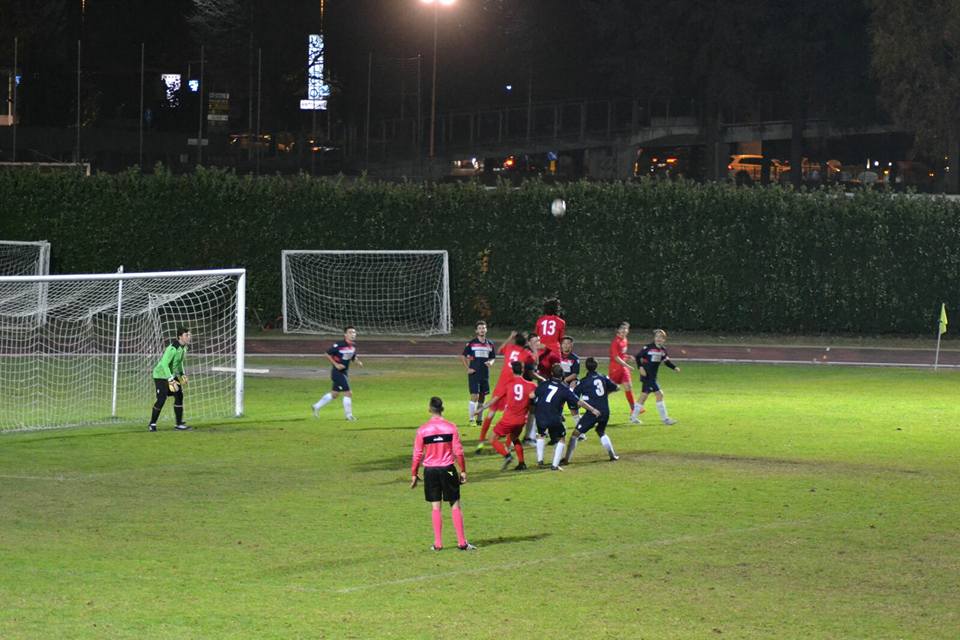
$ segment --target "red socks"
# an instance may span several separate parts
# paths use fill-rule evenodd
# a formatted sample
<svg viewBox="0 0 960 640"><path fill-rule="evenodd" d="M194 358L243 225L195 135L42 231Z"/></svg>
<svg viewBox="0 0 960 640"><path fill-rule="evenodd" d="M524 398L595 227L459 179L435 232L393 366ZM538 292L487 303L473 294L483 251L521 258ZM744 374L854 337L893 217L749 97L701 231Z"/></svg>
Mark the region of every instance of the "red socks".
<svg viewBox="0 0 960 640"><path fill-rule="evenodd" d="M514 441L514 450L516 453L518 461L518 465L524 463L524 456L522 444L520 441Z"/></svg>
<svg viewBox="0 0 960 640"><path fill-rule="evenodd" d="M508 456L508 450L501 441L496 439L491 442L492 447L502 456Z"/></svg>
<svg viewBox="0 0 960 640"><path fill-rule="evenodd" d="M481 432L479 438L481 443L485 440L492 421L493 414L489 412L484 418L482 423Z"/></svg>
<svg viewBox="0 0 960 640"><path fill-rule="evenodd" d="M635 399L631 389L625 392L626 401L628 401L630 410L632 411L635 403Z"/></svg>

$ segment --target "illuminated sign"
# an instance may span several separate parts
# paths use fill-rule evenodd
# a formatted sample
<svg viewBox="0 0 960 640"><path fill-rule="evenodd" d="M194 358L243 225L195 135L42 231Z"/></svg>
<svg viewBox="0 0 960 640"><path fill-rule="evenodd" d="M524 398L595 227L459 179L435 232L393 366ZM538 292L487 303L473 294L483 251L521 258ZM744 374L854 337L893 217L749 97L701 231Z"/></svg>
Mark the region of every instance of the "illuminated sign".
<svg viewBox="0 0 960 640"><path fill-rule="evenodd" d="M300 109L305 110L327 110L327 99L330 95L330 87L324 81L324 43L323 36L319 34L310 34L308 38L307 77L307 100L300 100Z"/></svg>
<svg viewBox="0 0 960 640"><path fill-rule="evenodd" d="M179 97L178 93L181 87L181 74L161 74L161 78L166 90L166 99L169 106L174 107L179 106Z"/></svg>
<svg viewBox="0 0 960 640"><path fill-rule="evenodd" d="M190 79L192 80L188 80L188 86L191 92L197 93L199 90L199 80L195 79Z"/></svg>

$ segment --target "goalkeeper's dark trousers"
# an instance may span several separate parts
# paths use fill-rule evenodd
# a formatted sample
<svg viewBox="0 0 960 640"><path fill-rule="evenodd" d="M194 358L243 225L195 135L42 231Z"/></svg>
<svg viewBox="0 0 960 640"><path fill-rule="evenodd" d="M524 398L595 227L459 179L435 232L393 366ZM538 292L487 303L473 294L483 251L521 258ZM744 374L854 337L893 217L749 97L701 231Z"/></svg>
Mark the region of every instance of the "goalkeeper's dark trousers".
<svg viewBox="0 0 960 640"><path fill-rule="evenodd" d="M156 401L153 407L150 424L156 424L162 409L169 395L174 395L174 410L177 425L183 424L183 390L181 386L176 392L170 392L167 379L162 379L154 378L156 394Z"/></svg>

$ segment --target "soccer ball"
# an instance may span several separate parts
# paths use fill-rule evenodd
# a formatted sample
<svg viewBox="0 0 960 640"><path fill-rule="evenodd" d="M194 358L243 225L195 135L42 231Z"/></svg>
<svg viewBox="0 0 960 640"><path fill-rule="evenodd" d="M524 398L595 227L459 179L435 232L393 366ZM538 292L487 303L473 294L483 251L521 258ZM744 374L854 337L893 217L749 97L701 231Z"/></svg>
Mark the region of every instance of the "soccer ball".
<svg viewBox="0 0 960 640"><path fill-rule="evenodd" d="M557 198L551 204L551 212L554 217L559 218L565 215L566 209L566 204L563 199Z"/></svg>

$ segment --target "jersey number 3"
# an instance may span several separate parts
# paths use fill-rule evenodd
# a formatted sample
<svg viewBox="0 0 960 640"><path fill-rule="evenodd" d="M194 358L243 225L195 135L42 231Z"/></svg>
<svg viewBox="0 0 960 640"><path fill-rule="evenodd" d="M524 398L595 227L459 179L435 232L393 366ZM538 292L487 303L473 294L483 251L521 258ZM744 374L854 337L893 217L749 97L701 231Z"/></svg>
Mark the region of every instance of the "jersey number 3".
<svg viewBox="0 0 960 640"><path fill-rule="evenodd" d="M597 397L601 397L605 395L605 390L603 381L599 379L595 379L594 382Z"/></svg>

